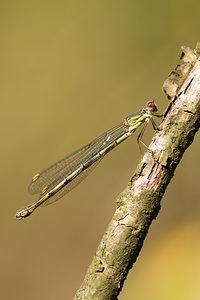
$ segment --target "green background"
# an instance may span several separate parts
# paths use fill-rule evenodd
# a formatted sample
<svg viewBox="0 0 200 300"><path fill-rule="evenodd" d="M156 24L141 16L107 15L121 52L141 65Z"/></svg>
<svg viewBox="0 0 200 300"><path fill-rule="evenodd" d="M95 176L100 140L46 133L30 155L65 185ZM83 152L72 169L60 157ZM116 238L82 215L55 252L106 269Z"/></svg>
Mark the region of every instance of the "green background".
<svg viewBox="0 0 200 300"><path fill-rule="evenodd" d="M0 178L1 186L0 235L1 239L0 256L0 299L71 299L82 282L86 272L103 234L115 210L115 198L124 189L140 158L136 140L137 134L112 151L84 182L61 200L45 208L40 208L29 218L23 221L17 221L14 217L15 212L22 207L31 203L38 198L28 194L27 187L33 175L90 141L105 131L120 123L125 117L143 107L147 100L154 99L161 111L168 105L168 101L161 88L170 71L174 68L179 59L181 43L193 48L200 39L200 2L195 0L189 1L172 0L168 1L60 1L20 1L1 1L0 10L1 45L0 49L1 137L1 167ZM200 144L198 133L194 143L185 154L163 199L161 212L152 225L136 264L130 272L119 299L123 300L166 299L196 300L200 298L200 255L199 154ZM149 142L154 132L149 129L145 135L145 142Z"/></svg>

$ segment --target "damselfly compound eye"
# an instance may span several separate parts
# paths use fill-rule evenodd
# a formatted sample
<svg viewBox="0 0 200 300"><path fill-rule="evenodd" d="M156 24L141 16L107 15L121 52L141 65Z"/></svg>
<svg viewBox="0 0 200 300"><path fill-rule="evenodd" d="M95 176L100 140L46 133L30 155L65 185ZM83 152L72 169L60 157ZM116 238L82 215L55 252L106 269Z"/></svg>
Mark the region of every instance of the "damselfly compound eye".
<svg viewBox="0 0 200 300"><path fill-rule="evenodd" d="M155 105L154 101L150 101L148 102L147 102L146 106L148 110L150 110L152 112L156 112L158 110L156 104Z"/></svg>

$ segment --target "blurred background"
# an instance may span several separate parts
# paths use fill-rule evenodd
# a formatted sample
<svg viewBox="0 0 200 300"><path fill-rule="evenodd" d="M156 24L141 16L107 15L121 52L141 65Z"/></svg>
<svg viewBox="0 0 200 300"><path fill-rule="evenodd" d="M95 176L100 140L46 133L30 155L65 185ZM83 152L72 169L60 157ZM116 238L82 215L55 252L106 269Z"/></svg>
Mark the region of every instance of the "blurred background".
<svg viewBox="0 0 200 300"><path fill-rule="evenodd" d="M143 107L148 100L154 99L161 113L169 103L162 91L162 86L169 73L178 63L181 43L193 48L200 39L200 2L194 0L144 1L79 1L21 1L7 1L0 2L1 46L0 50L1 136L1 186L0 235L1 240L0 255L0 299L42 299L72 299L83 280L88 266L91 262L103 234L115 210L115 198L125 187L141 157L136 142L137 133L106 156L102 162L85 181L69 194L52 205L37 209L31 217L19 222L14 216L17 210L35 201L37 197L29 195L27 191L28 184L35 174L89 142L105 131L122 122L125 117ZM119 298L120 300L167 299L195 300L200 299L200 247L199 156L200 142L198 133L194 142L185 154L162 200L162 209L150 229L139 257L129 274ZM145 142L149 142L154 133L150 129L145 136Z"/></svg>

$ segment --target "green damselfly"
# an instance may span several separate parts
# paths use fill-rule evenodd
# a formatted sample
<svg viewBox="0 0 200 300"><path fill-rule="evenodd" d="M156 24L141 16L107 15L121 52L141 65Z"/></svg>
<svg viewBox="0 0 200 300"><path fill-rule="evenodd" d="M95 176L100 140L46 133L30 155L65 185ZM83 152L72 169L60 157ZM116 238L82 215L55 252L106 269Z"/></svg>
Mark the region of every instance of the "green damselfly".
<svg viewBox="0 0 200 300"><path fill-rule="evenodd" d="M15 217L19 219L23 219L30 215L35 209L41 205L44 206L52 203L58 200L75 187L92 171L104 156L119 144L128 138L138 127L144 123L144 126L137 139L138 143L141 142L153 156L152 152L145 144L142 140L143 133L149 121L150 120L155 130L158 128L154 121L152 116L162 117L165 113L157 114L157 105L152 101L147 102L146 107L131 115L124 119L122 123L101 135L90 143L69 155L33 177L28 189L30 194L35 194L40 193L40 196L38 200L32 204L26 207L21 209L16 213Z"/></svg>

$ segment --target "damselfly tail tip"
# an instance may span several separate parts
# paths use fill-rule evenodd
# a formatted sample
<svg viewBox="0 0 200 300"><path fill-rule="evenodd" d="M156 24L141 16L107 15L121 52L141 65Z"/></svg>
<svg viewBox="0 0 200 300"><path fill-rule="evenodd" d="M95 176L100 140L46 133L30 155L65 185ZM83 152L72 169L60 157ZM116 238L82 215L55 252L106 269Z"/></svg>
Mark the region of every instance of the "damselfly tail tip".
<svg viewBox="0 0 200 300"><path fill-rule="evenodd" d="M21 220L29 216L29 215L35 210L30 208L30 207L26 207L21 209L15 214L15 218L18 218L16 219Z"/></svg>
<svg viewBox="0 0 200 300"><path fill-rule="evenodd" d="M19 213L16 213L15 216L16 219L20 220L25 219L17 214Z"/></svg>

